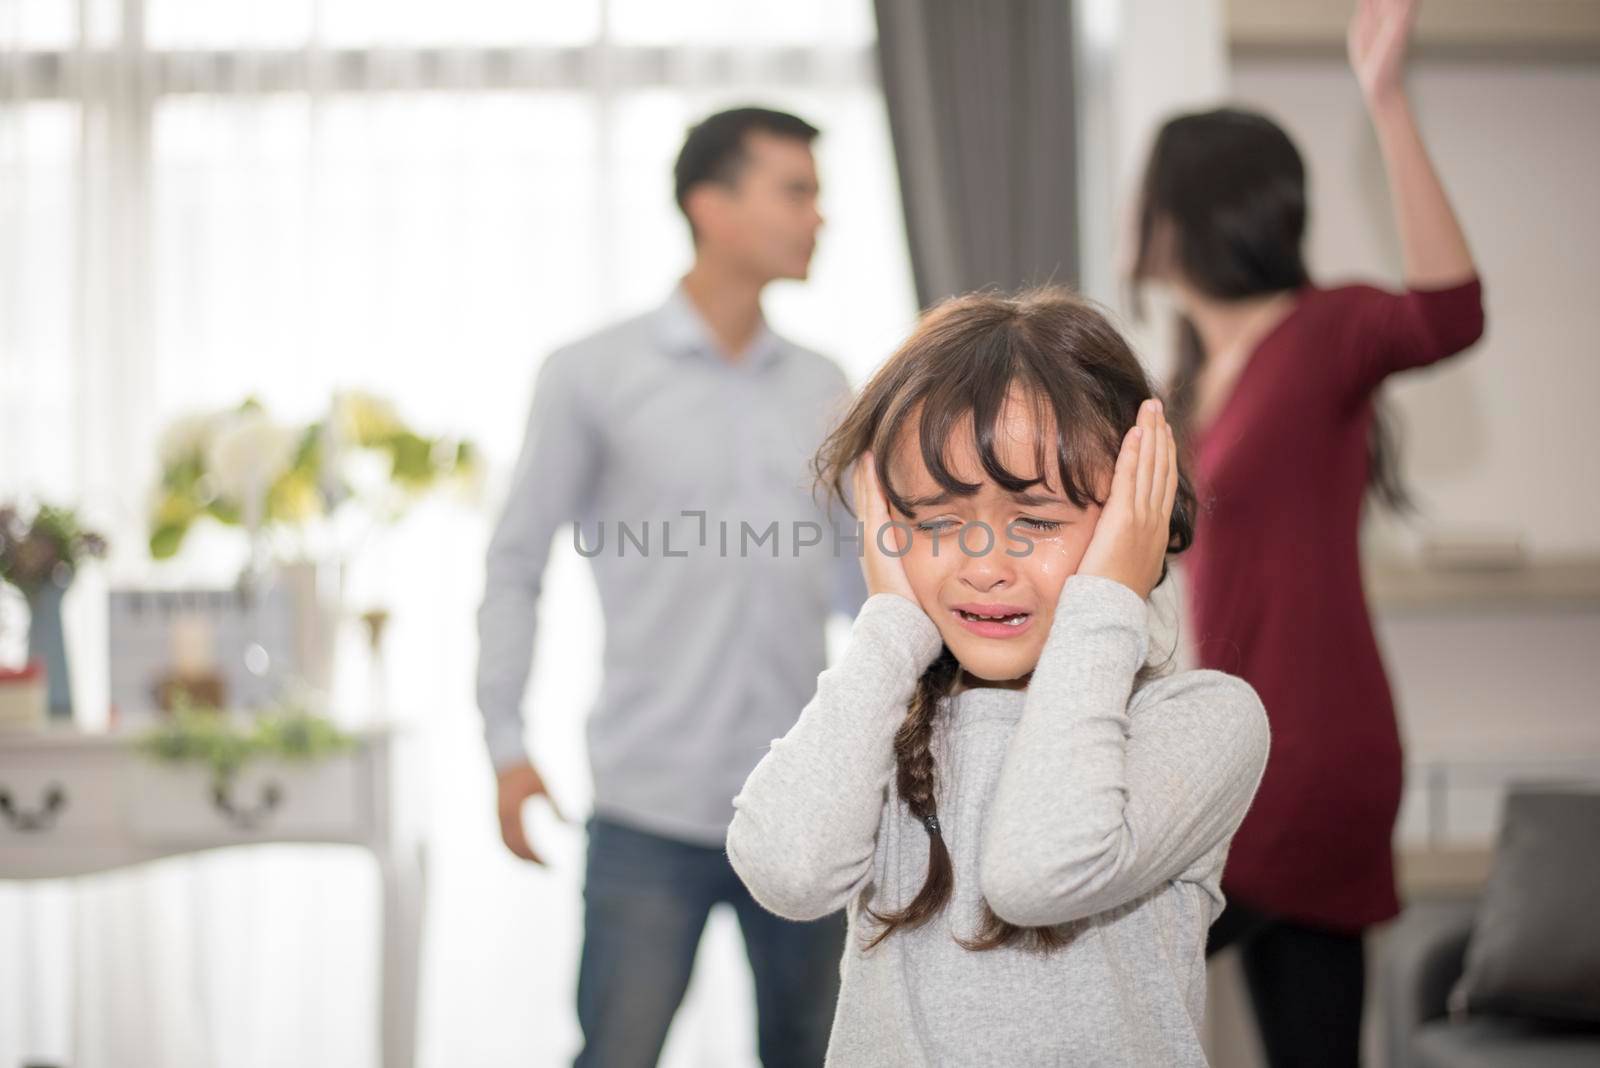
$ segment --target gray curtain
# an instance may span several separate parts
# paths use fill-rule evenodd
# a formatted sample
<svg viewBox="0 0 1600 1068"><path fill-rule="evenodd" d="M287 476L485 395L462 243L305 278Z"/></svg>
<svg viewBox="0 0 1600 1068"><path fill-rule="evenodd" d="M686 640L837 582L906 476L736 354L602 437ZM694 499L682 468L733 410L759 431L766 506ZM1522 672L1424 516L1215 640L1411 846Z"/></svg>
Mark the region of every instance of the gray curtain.
<svg viewBox="0 0 1600 1068"><path fill-rule="evenodd" d="M879 60L898 168L917 294L924 308L943 297L987 286L1010 288L1048 282L1078 284L1078 243L1072 6L1070 0L876 0Z"/></svg>

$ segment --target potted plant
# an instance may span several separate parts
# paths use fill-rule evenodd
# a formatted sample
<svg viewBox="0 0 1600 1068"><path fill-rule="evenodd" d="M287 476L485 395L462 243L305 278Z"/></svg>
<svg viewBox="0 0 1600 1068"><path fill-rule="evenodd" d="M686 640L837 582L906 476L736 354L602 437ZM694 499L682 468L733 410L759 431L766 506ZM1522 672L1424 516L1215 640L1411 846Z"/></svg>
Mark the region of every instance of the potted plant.
<svg viewBox="0 0 1600 1068"><path fill-rule="evenodd" d="M323 417L301 426L277 422L255 398L221 411L188 415L171 422L160 440L160 478L150 514L149 550L157 560L176 556L193 525L206 520L243 527L249 539L250 560L240 586L253 591L280 582L293 606L300 678L317 691L328 688L346 565L381 529L398 521L418 499L437 488L452 487L474 496L482 474L478 452L470 441L450 436L428 437L408 426L386 400L357 390L337 392Z"/></svg>
<svg viewBox="0 0 1600 1068"><path fill-rule="evenodd" d="M104 556L108 545L102 536L82 526L73 509L41 504L29 514L18 504L0 505L0 579L16 587L26 599L30 612L28 662L40 661L46 674L48 711L51 718L70 719L73 711L61 611L62 600L83 560Z"/></svg>
<svg viewBox="0 0 1600 1068"><path fill-rule="evenodd" d="M436 487L452 483L474 488L481 469L473 443L454 437L425 437L405 424L386 400L357 391L337 393L325 416L302 427L279 423L253 398L231 409L182 417L170 424L159 442L161 475L150 518L150 553L157 560L175 556L195 522L205 519L244 527L252 540L253 565L340 555L352 549L375 527L397 521L418 498Z"/></svg>
<svg viewBox="0 0 1600 1068"><path fill-rule="evenodd" d="M213 808L235 825L248 830L270 815L284 799L281 783L269 781L257 807L241 808L232 794L234 785L245 766L257 760L310 765L354 750L358 740L330 720L289 701L243 722L219 709L184 705L176 709L168 722L145 732L136 742L137 749L150 758L168 765L199 765L209 772L208 794Z"/></svg>

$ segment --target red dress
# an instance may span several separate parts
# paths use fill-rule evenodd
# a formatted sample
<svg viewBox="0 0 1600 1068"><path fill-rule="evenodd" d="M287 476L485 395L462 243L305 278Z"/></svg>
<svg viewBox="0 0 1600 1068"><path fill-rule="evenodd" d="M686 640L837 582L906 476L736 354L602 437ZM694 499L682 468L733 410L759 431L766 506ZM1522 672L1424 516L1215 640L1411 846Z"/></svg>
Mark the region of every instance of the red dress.
<svg viewBox="0 0 1600 1068"><path fill-rule="evenodd" d="M1194 475L1200 504L1194 545L1183 557L1190 625L1200 666L1237 674L1255 686L1273 729L1271 751L1260 789L1231 847L1223 879L1224 893L1241 904L1303 923L1349 932L1391 918L1399 912L1390 845L1402 786L1402 757L1394 706L1363 593L1357 535L1369 467L1368 448L1374 392L1388 374L1440 360L1471 345L1483 331L1480 281L1474 279L1454 287L1397 294L1364 285L1301 288L1294 308L1258 344L1217 416L1194 440Z"/></svg>

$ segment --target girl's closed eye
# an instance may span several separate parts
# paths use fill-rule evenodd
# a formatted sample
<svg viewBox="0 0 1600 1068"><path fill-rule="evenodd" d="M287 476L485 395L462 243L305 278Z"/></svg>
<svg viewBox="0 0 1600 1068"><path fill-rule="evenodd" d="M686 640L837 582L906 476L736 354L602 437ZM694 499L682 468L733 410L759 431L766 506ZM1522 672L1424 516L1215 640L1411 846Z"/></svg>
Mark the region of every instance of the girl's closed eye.
<svg viewBox="0 0 1600 1068"><path fill-rule="evenodd" d="M1023 516L1011 521L1036 531L1045 532L1055 531L1066 525L1064 521ZM925 533L942 533L959 524L955 520L943 519L936 519L918 522L913 529Z"/></svg>

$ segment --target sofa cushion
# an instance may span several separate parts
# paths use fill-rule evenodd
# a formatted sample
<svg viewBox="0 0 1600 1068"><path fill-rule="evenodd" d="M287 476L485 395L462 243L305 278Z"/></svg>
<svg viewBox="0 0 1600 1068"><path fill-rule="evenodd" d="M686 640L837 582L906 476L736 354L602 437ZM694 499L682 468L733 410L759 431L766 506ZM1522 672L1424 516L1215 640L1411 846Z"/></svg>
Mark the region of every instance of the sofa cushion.
<svg viewBox="0 0 1600 1068"><path fill-rule="evenodd" d="M1440 1021L1422 1027L1412 1036L1410 1068L1591 1068L1600 1063L1600 1031L1569 1025L1553 1025L1530 1020L1474 1018L1459 1023Z"/></svg>
<svg viewBox="0 0 1600 1068"><path fill-rule="evenodd" d="M1503 1015L1600 1024L1600 845L1600 786L1560 789L1547 787L1514 789L1508 796L1491 875L1480 903L1466 952L1464 972L1450 995L1450 1008L1456 1013Z"/></svg>

